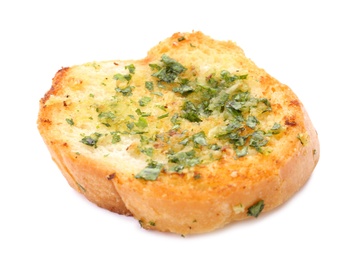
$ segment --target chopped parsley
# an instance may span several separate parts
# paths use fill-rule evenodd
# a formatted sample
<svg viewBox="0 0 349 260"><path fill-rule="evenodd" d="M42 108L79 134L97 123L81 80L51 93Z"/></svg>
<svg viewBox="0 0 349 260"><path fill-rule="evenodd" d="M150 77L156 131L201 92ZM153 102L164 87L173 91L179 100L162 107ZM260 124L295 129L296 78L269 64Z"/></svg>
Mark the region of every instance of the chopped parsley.
<svg viewBox="0 0 349 260"><path fill-rule="evenodd" d="M125 75L118 73L114 75L113 78L113 79L123 81L130 81L132 77L130 74L125 74Z"/></svg>
<svg viewBox="0 0 349 260"><path fill-rule="evenodd" d="M109 111L107 112L102 112L98 115L98 119L99 119L101 123L108 127L110 127L113 122L115 121L116 117L116 116L113 112Z"/></svg>
<svg viewBox="0 0 349 260"><path fill-rule="evenodd" d="M111 132L112 139L112 143L114 144L119 142L121 141L121 137L119 132Z"/></svg>
<svg viewBox="0 0 349 260"><path fill-rule="evenodd" d="M236 148L235 150L237 157L242 157L246 155L247 155L248 151L248 147L246 146L241 147L243 148Z"/></svg>
<svg viewBox="0 0 349 260"><path fill-rule="evenodd" d="M172 171L179 172L188 167L192 167L200 163L201 161L199 157L197 157L195 150L191 150L187 152L180 152L175 154L171 154L168 156L169 162L175 163L175 164L171 169Z"/></svg>
<svg viewBox="0 0 349 260"><path fill-rule="evenodd" d="M141 152L146 155L150 157L152 157L154 152L154 148L152 147L140 147L140 152Z"/></svg>
<svg viewBox="0 0 349 260"><path fill-rule="evenodd" d="M147 165L144 169L137 174L136 173L135 178L140 179L148 180L151 181L155 181L158 177L163 167L163 165L153 161Z"/></svg>
<svg viewBox="0 0 349 260"><path fill-rule="evenodd" d="M168 117L169 115L169 113L165 113L167 114L164 114L160 116L156 117L159 119L162 119Z"/></svg>
<svg viewBox="0 0 349 260"><path fill-rule="evenodd" d="M157 70L156 72L152 74L152 76L158 78L160 82L161 81L168 83L171 83L175 81L175 80L179 75L180 74L186 70L186 69L183 65L171 58L165 54L163 54L161 58L162 65L152 64L150 64L150 66L153 70Z"/></svg>
<svg viewBox="0 0 349 260"><path fill-rule="evenodd" d="M126 125L129 130L132 130L133 129L135 124L133 123L135 122L127 122Z"/></svg>
<svg viewBox="0 0 349 260"><path fill-rule="evenodd" d="M144 96L146 97L142 97L138 102L140 106L145 106L152 100L151 97L150 97Z"/></svg>
<svg viewBox="0 0 349 260"><path fill-rule="evenodd" d="M252 216L256 218L257 218L264 208L264 202L265 201L261 200L259 201L250 207L249 206L247 214L248 216Z"/></svg>
<svg viewBox="0 0 349 260"><path fill-rule="evenodd" d="M171 120L170 120L173 125L177 125L180 124L179 115L180 114L176 113L171 117Z"/></svg>
<svg viewBox="0 0 349 260"><path fill-rule="evenodd" d="M74 123L73 119L69 118L66 118L66 122L70 125L73 126L74 124Z"/></svg>
<svg viewBox="0 0 349 260"><path fill-rule="evenodd" d="M145 86L149 91L153 91L154 87L154 85L152 81L147 81L145 82Z"/></svg>
<svg viewBox="0 0 349 260"><path fill-rule="evenodd" d="M179 86L172 88L173 92L182 94L183 95L187 95L191 93L195 90L193 86L190 85L190 81L187 79L183 79L179 80L181 81Z"/></svg>
<svg viewBox="0 0 349 260"><path fill-rule="evenodd" d="M186 101L183 106L182 109L182 113L181 117L185 118L186 119L191 122L200 122L202 121L199 116L199 112L197 107L190 101Z"/></svg>
<svg viewBox="0 0 349 260"><path fill-rule="evenodd" d="M125 81L129 82L132 78L132 76L135 72L135 66L132 64L125 66L125 70L126 68L129 72L129 74L125 74L117 73L113 76L113 79L117 81Z"/></svg>
<svg viewBox="0 0 349 260"><path fill-rule="evenodd" d="M204 146L208 145L205 134L202 130L201 132L198 133L193 135L193 141L195 145L199 145Z"/></svg>
<svg viewBox="0 0 349 260"><path fill-rule="evenodd" d="M117 92L120 93L124 96L131 96L132 94L132 89L135 87L131 86L126 86L128 87L122 88L119 87L115 88L116 93Z"/></svg>
<svg viewBox="0 0 349 260"><path fill-rule="evenodd" d="M232 83L237 80L246 79L248 75L247 74L243 75L232 75L229 71L223 70L220 74L223 79L226 83Z"/></svg>
<svg viewBox="0 0 349 260"><path fill-rule="evenodd" d="M268 142L268 139L266 139L265 134L262 130L259 130L252 133L249 145L252 147L254 147L257 151L262 152L261 147L265 146Z"/></svg>
<svg viewBox="0 0 349 260"><path fill-rule="evenodd" d="M274 125L272 127L269 132L272 134L279 134L281 132L282 128L280 124L278 123L274 123Z"/></svg>
<svg viewBox="0 0 349 260"><path fill-rule="evenodd" d="M246 121L246 125L252 129L255 129L257 125L259 122L255 116L248 116L247 120Z"/></svg>
<svg viewBox="0 0 349 260"><path fill-rule="evenodd" d="M139 128L143 129L147 127L148 125L148 123L145 117L139 117L138 121L134 124Z"/></svg>
<svg viewBox="0 0 349 260"><path fill-rule="evenodd" d="M102 134L96 132L90 135L91 136L86 136L81 139L81 142L86 145L95 147L95 148L97 147L97 143L99 139L102 135Z"/></svg>
<svg viewBox="0 0 349 260"><path fill-rule="evenodd" d="M128 69L130 74L134 74L135 73L135 69L136 69L134 65L135 64L131 64L126 66L125 65L125 69Z"/></svg>

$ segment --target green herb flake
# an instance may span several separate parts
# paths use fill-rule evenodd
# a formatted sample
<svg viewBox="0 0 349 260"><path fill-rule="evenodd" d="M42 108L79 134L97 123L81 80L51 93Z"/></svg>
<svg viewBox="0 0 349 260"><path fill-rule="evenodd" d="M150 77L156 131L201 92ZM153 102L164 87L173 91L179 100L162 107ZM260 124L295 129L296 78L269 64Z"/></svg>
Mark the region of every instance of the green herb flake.
<svg viewBox="0 0 349 260"><path fill-rule="evenodd" d="M111 132L112 140L112 144L114 144L120 142L121 140L120 134L117 132Z"/></svg>
<svg viewBox="0 0 349 260"><path fill-rule="evenodd" d="M163 105L156 105L156 107L164 111L167 111L167 108Z"/></svg>
<svg viewBox="0 0 349 260"><path fill-rule="evenodd" d="M159 92L152 92L153 95L156 95L162 97L163 95L163 93L158 91Z"/></svg>
<svg viewBox="0 0 349 260"><path fill-rule="evenodd" d="M220 92L218 96L214 97L214 93L211 92L213 91L209 91L208 96L212 97L210 100L208 109L209 108L211 110L217 110L221 111L223 107L224 110L224 107L229 97L230 96L226 93L222 91L223 92Z"/></svg>
<svg viewBox="0 0 349 260"><path fill-rule="evenodd" d="M186 167L191 167L196 165L200 163L201 161L196 155L195 150L190 150L192 151L184 152L180 152L176 154L169 155L168 158L170 162L178 164L179 168L177 166L177 169L183 169Z"/></svg>
<svg viewBox="0 0 349 260"><path fill-rule="evenodd" d="M265 135L263 131L259 130L254 132L253 133L251 137L249 145L253 147L258 151L261 152L261 147L265 146L268 142L268 141L265 137Z"/></svg>
<svg viewBox="0 0 349 260"><path fill-rule="evenodd" d="M178 143L185 146L189 143L190 139L188 138L184 138L183 140Z"/></svg>
<svg viewBox="0 0 349 260"><path fill-rule="evenodd" d="M192 138L193 138L193 140L194 144L204 146L208 145L205 134L202 130L202 132L200 132L196 134L194 134Z"/></svg>
<svg viewBox="0 0 349 260"><path fill-rule="evenodd" d="M248 216L252 216L256 218L257 218L264 208L264 202L265 201L261 200L259 201L250 207L249 206L247 214Z"/></svg>
<svg viewBox="0 0 349 260"><path fill-rule="evenodd" d="M175 80L180 74L186 70L186 68L181 64L175 60L171 58L165 54L163 54L161 58L161 62L164 64L162 66L158 65L150 64L150 68L157 70L157 72L153 73L152 76L157 78L161 81L163 81L167 83L171 83L175 81Z"/></svg>
<svg viewBox="0 0 349 260"><path fill-rule="evenodd" d="M150 102L151 102L152 99L150 97L144 96L146 97L142 97L138 102L140 106L145 106Z"/></svg>
<svg viewBox="0 0 349 260"><path fill-rule="evenodd" d="M147 127L148 125L147 121L145 117L141 117L137 120L139 121L134 124L139 128L143 129Z"/></svg>
<svg viewBox="0 0 349 260"><path fill-rule="evenodd" d="M153 91L154 87L154 85L152 81L146 81L145 84L145 89L146 87L149 91Z"/></svg>
<svg viewBox="0 0 349 260"><path fill-rule="evenodd" d="M124 66L126 67L124 68L129 70L129 73L134 74L135 72L135 68L134 64L129 64L131 65Z"/></svg>
<svg viewBox="0 0 349 260"><path fill-rule="evenodd" d="M141 147L140 150L142 153L150 157L152 157L154 152L154 148L150 147Z"/></svg>
<svg viewBox="0 0 349 260"><path fill-rule="evenodd" d="M137 115L144 117L147 117L151 115L151 113L143 112L138 108L139 109L137 109L134 111L138 114Z"/></svg>
<svg viewBox="0 0 349 260"><path fill-rule="evenodd" d="M140 141L142 145L146 145L150 143L151 139L144 135L140 135Z"/></svg>
<svg viewBox="0 0 349 260"><path fill-rule="evenodd" d="M135 178L140 179L142 179L151 181L155 181L158 177L163 167L163 165L153 161L146 166L142 171L135 175Z"/></svg>
<svg viewBox="0 0 349 260"><path fill-rule="evenodd" d="M179 114L177 113L175 113L171 118L170 120L173 125L178 125L180 122L179 118Z"/></svg>
<svg viewBox="0 0 349 260"><path fill-rule="evenodd" d="M95 147L95 148L97 147L97 143L99 139L102 135L102 134L96 132L90 135L91 136L86 136L82 138L81 142L86 145Z"/></svg>
<svg viewBox="0 0 349 260"><path fill-rule="evenodd" d="M252 116L248 116L247 121L246 119L246 124L249 128L254 129L256 128L257 124L259 124L259 122L256 117Z"/></svg>
<svg viewBox="0 0 349 260"><path fill-rule="evenodd" d="M217 151L221 149L222 147L217 144L213 144L209 146L210 149L214 151Z"/></svg>
<svg viewBox="0 0 349 260"><path fill-rule="evenodd" d="M246 146L245 146L240 149L235 149L235 150L237 157L242 157L246 155L247 155L248 151L248 147Z"/></svg>
<svg viewBox="0 0 349 260"><path fill-rule="evenodd" d="M171 90L173 90L173 92L183 94L181 95L186 95L193 92L194 90L195 89L191 86L187 85L180 85L179 87L175 87Z"/></svg>
<svg viewBox="0 0 349 260"><path fill-rule="evenodd" d="M202 122L202 121L197 113L192 111L185 111L182 116L184 118L191 122Z"/></svg>
<svg viewBox="0 0 349 260"><path fill-rule="evenodd" d="M109 111L107 112L102 112L98 115L98 119L102 122L101 123L108 127L112 126L111 125L111 123L113 123L116 118L116 115L113 113Z"/></svg>
<svg viewBox="0 0 349 260"><path fill-rule="evenodd" d="M73 126L74 124L74 123L73 119L69 118L66 118L66 122L70 125Z"/></svg>
<svg viewBox="0 0 349 260"><path fill-rule="evenodd" d="M112 120L116 118L115 114L109 111L110 112L101 112L98 116L98 118L103 119L103 118L107 119L111 119Z"/></svg>
<svg viewBox="0 0 349 260"><path fill-rule="evenodd" d="M186 119L191 122L202 122L202 121L199 116L199 112L197 108L195 106L191 101L186 101L183 106L182 109L182 113L181 117L185 118Z"/></svg>
<svg viewBox="0 0 349 260"><path fill-rule="evenodd" d="M169 115L169 113L165 113L167 114L164 114L160 116L156 117L159 119L162 119L168 117Z"/></svg>
<svg viewBox="0 0 349 260"><path fill-rule="evenodd" d="M274 123L274 125L272 127L269 132L272 134L279 134L281 132L282 128L280 124L278 123Z"/></svg>
<svg viewBox="0 0 349 260"><path fill-rule="evenodd" d="M135 87L131 86L128 86L124 88L118 88L120 87L115 88L115 91L122 94L124 96L131 96L132 94L132 89Z"/></svg>
<svg viewBox="0 0 349 260"><path fill-rule="evenodd" d="M135 124L133 123L135 122L127 122L126 125L129 130L132 130L133 129Z"/></svg>
<svg viewBox="0 0 349 260"><path fill-rule="evenodd" d="M261 97L260 102L264 103L267 107L267 111L271 111L272 110L271 107L270 101L266 98L262 98Z"/></svg>
<svg viewBox="0 0 349 260"><path fill-rule="evenodd" d="M237 80L239 80L246 79L248 75L247 74L243 75L233 75L228 71L224 70L222 71L221 72L221 78L227 83L231 83Z"/></svg>
<svg viewBox="0 0 349 260"><path fill-rule="evenodd" d="M125 81L130 81L132 77L130 74L123 75L123 74L118 73L114 75L113 78L114 80Z"/></svg>
<svg viewBox="0 0 349 260"><path fill-rule="evenodd" d="M149 67L153 70L161 70L162 67L160 65L156 64L149 64Z"/></svg>

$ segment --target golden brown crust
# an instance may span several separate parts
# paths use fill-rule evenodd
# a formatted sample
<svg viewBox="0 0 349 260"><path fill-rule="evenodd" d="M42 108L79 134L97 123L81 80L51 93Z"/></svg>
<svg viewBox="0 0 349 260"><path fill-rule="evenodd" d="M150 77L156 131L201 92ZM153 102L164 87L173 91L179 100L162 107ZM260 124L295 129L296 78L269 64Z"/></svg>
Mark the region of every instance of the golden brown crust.
<svg viewBox="0 0 349 260"><path fill-rule="evenodd" d="M252 61L246 58L242 50L232 42L215 41L199 32L187 34L177 33L151 49L145 59L132 62L139 68L146 68L165 53L170 56L177 57L187 64L195 64L197 59L204 59L206 63L219 65L221 59L225 59L227 53L228 61L221 61L233 67L248 71L250 84L256 84L255 93L268 97L272 102L272 111L269 117L281 119L285 128L282 134L271 141L272 152L267 155L258 153L237 159L228 148L224 153L222 158L207 165L198 165L194 167L193 174L176 173L172 174L161 174L156 181L148 181L134 178L136 166L131 162L126 162L116 156L113 160L103 159L92 149L85 153L77 152L78 143L72 141L78 134L66 126L66 118L70 117L80 100L77 93L90 91L96 83L108 79L114 68L118 69L128 63L121 61L100 63L98 68L92 71L89 67L79 66L64 68L57 72L51 88L41 100L38 121L38 128L54 160L71 186L99 206L124 215L132 215L139 220L144 228L186 234L207 232L221 227L233 221L248 218L247 209L262 199L265 206L263 212L270 210L282 204L301 188L309 178L319 159L319 143L317 134L301 102L291 90L254 65ZM183 40L177 41L182 36Z"/></svg>

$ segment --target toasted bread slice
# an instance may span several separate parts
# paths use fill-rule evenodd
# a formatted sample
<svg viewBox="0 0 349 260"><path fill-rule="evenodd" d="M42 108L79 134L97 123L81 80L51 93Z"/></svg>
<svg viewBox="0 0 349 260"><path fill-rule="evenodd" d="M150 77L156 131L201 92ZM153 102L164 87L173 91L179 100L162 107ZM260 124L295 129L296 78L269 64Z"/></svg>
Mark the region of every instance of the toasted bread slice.
<svg viewBox="0 0 349 260"><path fill-rule="evenodd" d="M187 33L176 33L150 50L145 58L140 60L93 62L62 69L54 77L52 87L41 100L38 121L38 128L54 160L71 186L91 201L104 208L122 214L134 216L144 228L182 234L201 233L220 228L234 221L257 216L282 204L301 188L309 178L319 159L319 143L317 134L301 102L290 88L276 80L254 64L237 45L229 41L217 41L199 32Z"/></svg>

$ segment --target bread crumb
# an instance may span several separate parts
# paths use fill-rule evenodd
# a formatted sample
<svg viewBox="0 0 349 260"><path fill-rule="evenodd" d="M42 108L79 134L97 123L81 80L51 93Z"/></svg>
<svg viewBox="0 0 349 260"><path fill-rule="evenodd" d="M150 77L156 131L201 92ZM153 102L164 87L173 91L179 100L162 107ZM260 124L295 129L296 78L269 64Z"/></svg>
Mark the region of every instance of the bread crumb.
<svg viewBox="0 0 349 260"><path fill-rule="evenodd" d="M231 177L235 178L236 177L238 176L238 171L232 171L231 173Z"/></svg>
<svg viewBox="0 0 349 260"><path fill-rule="evenodd" d="M245 211L245 207L240 203L236 205L233 207L234 213L235 211L235 214L243 213Z"/></svg>

